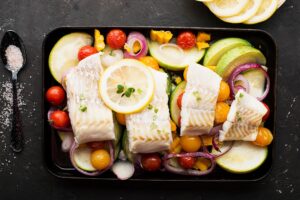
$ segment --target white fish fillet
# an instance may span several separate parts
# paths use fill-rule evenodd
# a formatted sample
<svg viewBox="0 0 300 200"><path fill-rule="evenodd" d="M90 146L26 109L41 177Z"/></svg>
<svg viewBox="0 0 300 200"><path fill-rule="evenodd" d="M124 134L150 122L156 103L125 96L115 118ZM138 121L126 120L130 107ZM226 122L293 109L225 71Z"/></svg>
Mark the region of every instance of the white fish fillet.
<svg viewBox="0 0 300 200"><path fill-rule="evenodd" d="M168 150L172 140L169 111L168 102L168 97L166 92L167 86L167 74L163 72L156 71L151 69L155 82L155 91L154 96L151 102L148 107L139 113L132 114L126 115L126 125L128 132L129 144L129 148L131 152L136 153L146 153L157 152L165 150Z"/></svg>
<svg viewBox="0 0 300 200"><path fill-rule="evenodd" d="M221 80L220 76L211 70L201 65L197 64L190 64L187 74L187 83L186 87L185 92L182 99L181 122L181 136L186 135L200 135L207 134L213 126L214 122L216 104Z"/></svg>
<svg viewBox="0 0 300 200"><path fill-rule="evenodd" d="M108 109L98 95L98 82L103 71L99 53L86 58L79 62L78 66L74 68L67 74L65 79L67 96L67 102L70 119L73 131L75 136L75 140L80 144L93 141L115 140L113 117L112 110Z"/></svg>
<svg viewBox="0 0 300 200"><path fill-rule="evenodd" d="M251 141L255 140L258 132L258 128L262 121L262 117L266 114L267 110L263 104L254 97L242 90L239 90L235 96L235 100L233 101L226 121L223 125L222 129L220 132L219 140L222 141L236 140Z"/></svg>

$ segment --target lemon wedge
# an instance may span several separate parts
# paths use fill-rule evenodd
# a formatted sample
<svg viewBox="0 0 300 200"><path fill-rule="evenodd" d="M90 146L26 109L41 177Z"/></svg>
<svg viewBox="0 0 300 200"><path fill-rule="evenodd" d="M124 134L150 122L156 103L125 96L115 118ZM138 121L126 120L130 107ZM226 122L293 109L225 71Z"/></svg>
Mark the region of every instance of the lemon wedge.
<svg viewBox="0 0 300 200"><path fill-rule="evenodd" d="M216 16L221 17L230 17L236 15L237 15L242 12L243 9L247 6L248 0L214 0L216 1L208 2L204 2L205 4Z"/></svg>
<svg viewBox="0 0 300 200"><path fill-rule="evenodd" d="M259 9L263 1L264 0L249 0L249 1L245 8L237 15L231 17L227 17L223 18L221 17L220 19L226 22L233 23L241 23L249 19L255 15Z"/></svg>
<svg viewBox="0 0 300 200"><path fill-rule="evenodd" d="M107 68L104 72L99 82L99 88L102 99L107 106L114 111L118 113L128 114L141 111L151 102L154 92L154 80L151 72L148 67L141 62L134 59L124 59Z"/></svg>
<svg viewBox="0 0 300 200"><path fill-rule="evenodd" d="M262 22L270 18L274 13L277 9L278 4L278 0L263 0L263 1L260 7L257 12L253 17L243 23L247 24L254 24Z"/></svg>

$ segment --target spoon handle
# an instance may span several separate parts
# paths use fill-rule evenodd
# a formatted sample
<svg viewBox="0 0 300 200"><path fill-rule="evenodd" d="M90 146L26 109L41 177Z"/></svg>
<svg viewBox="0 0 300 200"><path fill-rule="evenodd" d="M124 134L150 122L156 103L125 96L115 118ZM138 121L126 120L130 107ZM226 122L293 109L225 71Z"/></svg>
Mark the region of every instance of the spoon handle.
<svg viewBox="0 0 300 200"><path fill-rule="evenodd" d="M18 105L17 88L16 83L17 85L17 80L12 79L13 89L13 117L12 121L11 140L11 147L14 152L21 152L23 148L24 139L23 136L22 124L21 120L20 113Z"/></svg>

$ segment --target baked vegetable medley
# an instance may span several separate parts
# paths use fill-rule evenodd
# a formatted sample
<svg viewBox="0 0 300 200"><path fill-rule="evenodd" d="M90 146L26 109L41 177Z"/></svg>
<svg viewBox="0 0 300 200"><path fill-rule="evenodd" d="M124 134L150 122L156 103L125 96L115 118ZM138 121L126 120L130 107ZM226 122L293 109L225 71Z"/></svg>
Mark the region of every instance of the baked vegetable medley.
<svg viewBox="0 0 300 200"><path fill-rule="evenodd" d="M202 176L214 172L216 165L231 173L246 173L257 170L267 158L268 148L273 139L272 133L263 123L268 120L270 112L268 105L263 102L270 89L267 61L262 52L245 39L235 37L216 39L209 32L183 31L175 34L168 30L153 30L146 32L126 32L121 29L112 29L107 32L95 28L93 36L83 32L76 32L68 34L59 39L52 49L49 56L49 69L57 83L46 90L45 97L50 106L48 113L49 125L60 135L62 152L69 152L71 162L75 169L86 176L99 176L108 170L112 170L120 180L130 179L137 170L152 174L156 171L193 176Z"/></svg>

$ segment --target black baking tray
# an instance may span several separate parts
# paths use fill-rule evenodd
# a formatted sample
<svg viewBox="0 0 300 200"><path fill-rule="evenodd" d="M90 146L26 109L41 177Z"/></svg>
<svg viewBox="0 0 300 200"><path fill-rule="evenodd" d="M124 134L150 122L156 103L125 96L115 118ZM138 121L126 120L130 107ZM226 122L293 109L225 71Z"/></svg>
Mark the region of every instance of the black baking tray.
<svg viewBox="0 0 300 200"><path fill-rule="evenodd" d="M158 27L154 26L144 27L137 26L131 27L124 27L120 26L116 27L61 27L53 30L47 34L44 40L42 49L43 59L42 57L43 71L43 90L42 94L44 95L46 89L53 85L59 85L53 78L49 70L48 63L49 53L56 42L64 35L73 32L85 32L93 35L94 28L100 29L103 35L113 28L120 28L128 34L131 31L139 31L149 36L150 29L158 29L169 30L176 35L180 32L186 30L190 30L194 32L203 31L211 34L213 41L221 38L230 37L238 37L246 39L254 46L262 51L267 60L268 73L270 77L271 83L270 93L264 101L269 105L271 111L270 116L265 125L271 130L274 135L274 139L276 142L275 127L276 101L276 90L277 58L277 49L276 44L271 35L264 31L255 29L218 28L188 27L166 27L168 26ZM233 174L225 171L218 167L209 175L198 177L178 175L166 172L147 173L137 172L129 181L161 181L172 182L176 181L187 182L227 182L238 181L243 182L258 181L264 178L270 173L275 155L275 142L268 147L269 151L266 161L256 170L250 173L244 174ZM43 139L44 145L44 158L45 164L49 172L55 176L60 178L77 179L93 179L105 181L116 181L118 180L113 173L109 171L98 177L90 177L82 175L73 168L70 162L68 153L63 153L60 149L61 142L53 129L48 125L47 118L47 112L49 108L49 104L44 100L42 109L44 120L44 135Z"/></svg>

